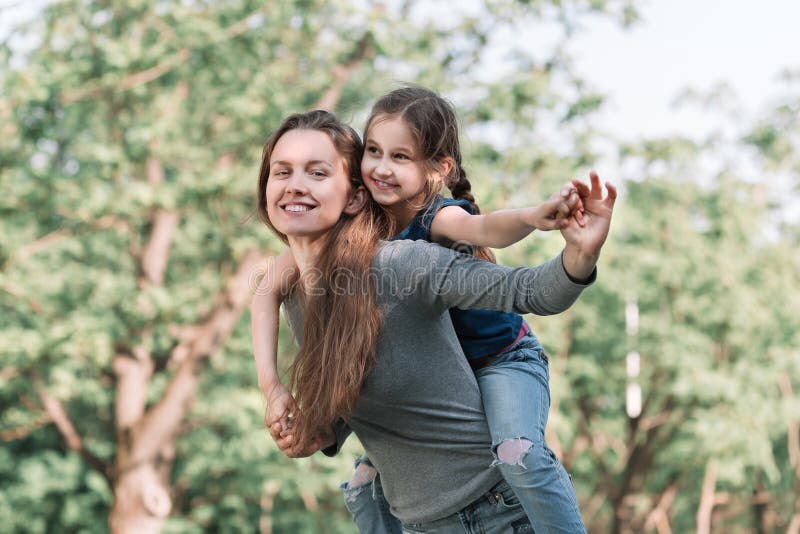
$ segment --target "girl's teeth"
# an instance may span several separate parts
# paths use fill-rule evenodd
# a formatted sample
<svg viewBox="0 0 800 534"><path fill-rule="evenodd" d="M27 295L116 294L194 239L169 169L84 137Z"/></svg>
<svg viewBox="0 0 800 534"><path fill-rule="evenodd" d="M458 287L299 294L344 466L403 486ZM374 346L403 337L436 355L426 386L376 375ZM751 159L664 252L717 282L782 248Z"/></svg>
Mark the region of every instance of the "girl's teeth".
<svg viewBox="0 0 800 534"><path fill-rule="evenodd" d="M286 211L297 212L304 212L309 210L310 209L308 206L298 205L287 205L285 208Z"/></svg>

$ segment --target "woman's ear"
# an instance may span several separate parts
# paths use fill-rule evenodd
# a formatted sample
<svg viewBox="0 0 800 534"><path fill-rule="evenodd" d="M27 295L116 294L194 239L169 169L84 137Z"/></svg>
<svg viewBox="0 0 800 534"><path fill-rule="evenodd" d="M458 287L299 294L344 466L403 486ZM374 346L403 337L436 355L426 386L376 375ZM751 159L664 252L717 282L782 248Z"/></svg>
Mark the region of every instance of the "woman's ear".
<svg viewBox="0 0 800 534"><path fill-rule="evenodd" d="M358 186L353 192L348 202L345 206L343 212L348 215L354 215L363 209L367 201L367 192L364 186Z"/></svg>

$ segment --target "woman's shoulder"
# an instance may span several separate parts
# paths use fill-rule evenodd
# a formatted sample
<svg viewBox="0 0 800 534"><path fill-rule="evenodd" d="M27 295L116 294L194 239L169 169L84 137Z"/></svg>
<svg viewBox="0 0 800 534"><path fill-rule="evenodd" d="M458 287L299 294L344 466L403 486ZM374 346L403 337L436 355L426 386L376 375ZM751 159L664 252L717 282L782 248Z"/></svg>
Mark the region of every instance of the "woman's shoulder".
<svg viewBox="0 0 800 534"><path fill-rule="evenodd" d="M422 266L429 266L446 260L453 252L446 248L424 240L395 240L380 242L373 263L376 268L389 268L397 270L412 270Z"/></svg>

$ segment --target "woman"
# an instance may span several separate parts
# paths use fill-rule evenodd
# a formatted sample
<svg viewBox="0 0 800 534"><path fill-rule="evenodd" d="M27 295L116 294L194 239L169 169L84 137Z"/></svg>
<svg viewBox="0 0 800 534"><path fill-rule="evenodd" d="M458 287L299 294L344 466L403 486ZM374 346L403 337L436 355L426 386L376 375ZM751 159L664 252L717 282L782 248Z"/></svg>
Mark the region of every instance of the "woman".
<svg viewBox="0 0 800 534"><path fill-rule="evenodd" d="M567 242L562 254L542 266L513 269L481 261L432 244L406 241L378 242L391 233L386 217L367 196L358 176L361 146L357 133L326 112L317 111L288 117L265 145L259 180L258 209L265 222L287 242L301 273L301 281L285 303L301 348L290 371L299 423L288 433L272 427L273 438L288 457L308 455L324 444L334 453L347 431L332 433L333 422L342 417L358 437L381 476L383 490L395 516L403 522L405 528L423 532L433 529L461 529L466 516L479 521L487 532L527 523L526 515L492 464L491 441L474 375L462 353L447 312L451 307L492 309L544 315L565 311L594 278L595 263L608 231L616 191L609 185L607 199L595 174L584 198L585 226L573 221L562 232Z"/></svg>

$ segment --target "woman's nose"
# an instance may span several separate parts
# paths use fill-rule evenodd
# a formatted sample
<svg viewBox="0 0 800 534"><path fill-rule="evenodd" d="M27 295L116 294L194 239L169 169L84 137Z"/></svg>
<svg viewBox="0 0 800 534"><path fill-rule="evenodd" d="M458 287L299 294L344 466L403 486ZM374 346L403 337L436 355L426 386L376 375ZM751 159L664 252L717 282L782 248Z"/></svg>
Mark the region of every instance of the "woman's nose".
<svg viewBox="0 0 800 534"><path fill-rule="evenodd" d="M305 184L302 176L298 173L293 173L287 180L285 188L285 192L288 194L302 194L307 192L307 188Z"/></svg>

